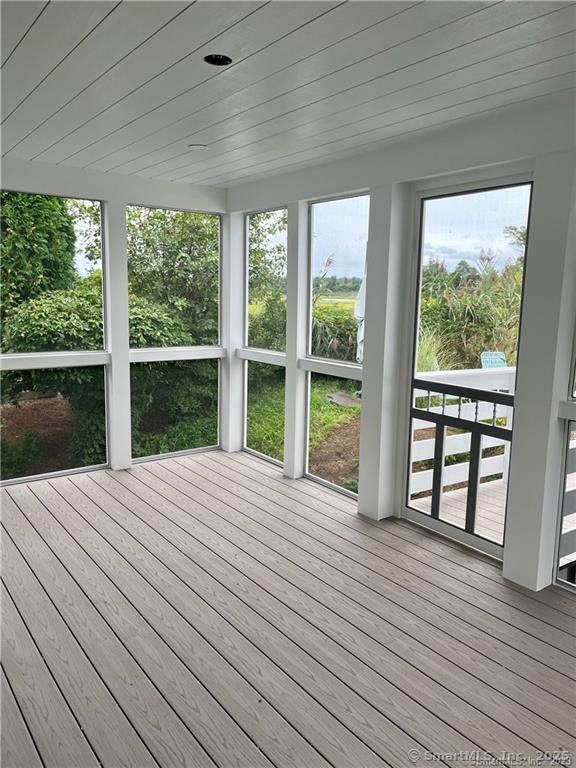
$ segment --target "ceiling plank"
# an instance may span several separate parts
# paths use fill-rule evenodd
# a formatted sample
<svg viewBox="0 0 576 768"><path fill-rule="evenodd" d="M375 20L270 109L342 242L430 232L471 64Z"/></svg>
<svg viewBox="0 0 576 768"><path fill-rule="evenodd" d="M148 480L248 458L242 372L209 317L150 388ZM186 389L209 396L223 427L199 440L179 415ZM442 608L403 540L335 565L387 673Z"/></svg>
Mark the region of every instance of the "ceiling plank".
<svg viewBox="0 0 576 768"><path fill-rule="evenodd" d="M370 29L354 38L348 38L342 47L338 45L338 52L323 63L324 68L318 74L323 75L335 69L376 54L384 48L400 44L409 39L486 7L486 3L469 2L465 3L437 2L419 4L388 20L379 28ZM205 98L214 101L212 89L215 84L211 81L202 88L195 87L193 91L189 89L167 104L162 104L162 109L147 114L143 113L128 127L115 132L113 136L104 136L98 143L65 160L71 164L83 166L94 161L106 153L119 148L139 137L165 127L167 123L180 119L195 111ZM269 33L266 48L244 66L239 63L223 72L218 79L230 84L228 94L237 92L255 80L261 79L262 73L284 66L284 57L294 57L294 49L300 53L315 53L315 41L310 39L308 51L303 51L293 45L290 37L287 43L283 40L290 30L287 23L278 16L288 7L301 17L301 7L311 10L316 3L274 3L267 7L269 23L274 34ZM314 61L310 66L307 62L302 69L304 74L322 66ZM284 70L284 80L289 83L294 81L294 74ZM256 32L248 26L243 32L247 36L253 36ZM277 29L285 29L285 35L278 35ZM232 116L235 112L229 110L228 115ZM282 88L275 93L282 94ZM326 24L330 23L328 14Z"/></svg>
<svg viewBox="0 0 576 768"><path fill-rule="evenodd" d="M436 56L446 50L466 44L479 38L493 37L501 30L524 24L536 16L565 6L560 3L508 3L493 5L482 3L428 3L413 8L345 41L259 82L254 87L240 88L241 82L234 80L234 90L226 97L216 101L207 87L196 89L193 94L195 107L204 98L211 100L212 106L203 112L196 109L190 117L179 118L181 112L190 112L190 101L175 100L168 106L156 134L147 141L158 142L167 134L182 142L178 152L184 152L188 143L211 143L242 129L284 114L291 109L298 110L339 91L356 88L382 74L409 66L414 62ZM101 164L93 159L104 146L132 145L141 131L150 135L148 121L146 117L66 161L73 165L88 165L98 170L110 170L110 166ZM277 44L253 59L259 73L270 70L277 58ZM535 27L561 29L566 19L559 18L555 22L535 21ZM490 53L492 41L479 44L476 55L482 58ZM522 29L513 39L508 39L507 44L521 45ZM180 122L172 128L165 129L166 124L178 118ZM507 50L502 42L496 52ZM229 76L226 72L222 82Z"/></svg>
<svg viewBox="0 0 576 768"><path fill-rule="evenodd" d="M47 5L47 0L25 2L10 0L5 0L0 4L1 29L2 65L7 61L39 15Z"/></svg>
<svg viewBox="0 0 576 768"><path fill-rule="evenodd" d="M353 88L282 113L277 117L272 116L255 126L219 140L219 127L212 127L212 140L198 132L190 141L209 141L210 150L197 157L181 150L181 145L164 150L164 155L171 150L175 158L163 162L161 158L147 168L140 159L140 168L135 161L113 171L130 173L150 171L147 175L157 175L181 167L211 164L215 155L221 160L230 151L244 147L248 154L255 143L279 132L305 128L312 125L312 130L322 131L326 121L336 122L349 111L367 117L380 112L383 107L393 106L418 96L423 84L433 93L464 85L533 64L574 51L575 33L565 33L561 36L556 35L541 43L530 45L531 36L516 29L508 31L491 51L497 54L487 59L481 59L489 53L483 41L439 55L430 60L399 69L363 86ZM537 28L538 36L542 36L547 30ZM155 152L150 160L161 153Z"/></svg>
<svg viewBox="0 0 576 768"><path fill-rule="evenodd" d="M355 107L340 113L321 124L315 121L291 130L279 132L275 136L256 142L250 146L218 154L211 163L206 162L189 168L184 167L163 173L156 170L141 174L160 178L174 180L226 168L239 159L247 163L251 161L258 162L267 151L284 151L291 147L301 147L309 139L317 140L318 144L324 141L331 141L336 134L355 135L375 127L384 126L404 120L403 113L414 111L418 114L422 107L436 102L450 106L454 103L470 98L469 93L487 95L507 87L509 83L521 85L572 71L576 68L573 52L566 45L565 55L539 63L533 63L515 70L482 75L477 67L470 68L479 73L475 78L472 72L468 83L462 79L461 73L434 81L434 88L425 82L406 91L381 99L364 109Z"/></svg>
<svg viewBox="0 0 576 768"><path fill-rule="evenodd" d="M115 68L100 78L64 108L58 112L20 144L12 156L24 159L31 159L85 124L133 91L186 58L192 50L262 6L261 2L242 2L220 2L220 13L215 13L213 4L209 2L196 2L181 16L158 33L144 46L125 59Z"/></svg>
<svg viewBox="0 0 576 768"><path fill-rule="evenodd" d="M4 121L24 98L88 35L101 23L103 19L117 7L117 2L100 1L96 2L73 0L69 2L51 2L35 23L2 69L2 113Z"/></svg>
<svg viewBox="0 0 576 768"><path fill-rule="evenodd" d="M7 152L45 120L49 118L105 73L109 71L165 25L180 14L189 4L184 2L141 2L137 1L122 4L114 13L105 18L96 31L55 69L12 114L3 125L2 132L3 144Z"/></svg>
<svg viewBox="0 0 576 768"><path fill-rule="evenodd" d="M199 48L165 73L161 74L98 116L90 119L78 130L36 158L44 162L61 162L68 159L72 154L76 155L73 165L83 165L103 145L115 140L118 135L130 134L137 129L133 121L141 115L146 114L146 123L158 127L165 121L172 108L172 100L186 94L197 84L210 81L223 75L222 71L203 63L203 56L216 51L226 53L238 62L260 50L308 20L330 9L333 5L322 1L299 3L289 2L269 3L224 31L210 42L201 24L195 33L202 32ZM193 7L209 11L204 25L214 26L215 20L221 17L220 11L215 15L213 3L199 3ZM114 132L114 137L106 138L110 132ZM231 3L229 7L234 8L236 3ZM195 47L188 44L188 50Z"/></svg>
<svg viewBox="0 0 576 768"><path fill-rule="evenodd" d="M93 164L93 169L106 171L128 159L136 158L148 153L150 147L161 147L168 141L181 138L192 131L209 123L210 107L219 105L242 93L250 99L249 89L253 89L280 70L298 63L302 66L321 51L336 47L339 43L362 32L376 36L381 34L382 24L398 13L403 13L416 3L396 2L375 2L363 3L360 9L348 2L333 9L328 16L323 15L283 39L256 57L248 59L219 78L194 90L194 115L177 120L171 128L163 127L158 131L104 156ZM235 114L231 110L227 115L231 117ZM196 117L201 121L197 126Z"/></svg>
<svg viewBox="0 0 576 768"><path fill-rule="evenodd" d="M377 128L366 134L349 137L315 147L302 149L268 160L228 169L226 173L198 178L191 176L180 181L189 183L225 186L236 181L245 181L249 178L260 178L280 172L289 172L304 165L319 164L332 160L365 153L384 145L386 141L402 139L412 133L439 126L447 125L466 118L477 117L500 108L507 107L540 97L558 93L574 94L574 75L566 75L558 79L554 87L548 82L532 84L484 97L479 101L458 104L453 107L429 113L389 126Z"/></svg>

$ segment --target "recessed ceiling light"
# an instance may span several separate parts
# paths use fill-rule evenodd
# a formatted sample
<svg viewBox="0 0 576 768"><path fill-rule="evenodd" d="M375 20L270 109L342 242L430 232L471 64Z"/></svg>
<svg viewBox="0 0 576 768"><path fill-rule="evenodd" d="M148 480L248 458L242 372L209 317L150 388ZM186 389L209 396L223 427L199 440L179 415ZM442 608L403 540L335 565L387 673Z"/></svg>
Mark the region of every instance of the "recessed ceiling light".
<svg viewBox="0 0 576 768"><path fill-rule="evenodd" d="M187 145L187 148L192 151L203 151L208 149L208 145L200 144L191 144Z"/></svg>
<svg viewBox="0 0 576 768"><path fill-rule="evenodd" d="M209 54L204 57L204 61L209 64L216 66L227 66L232 63L232 59L228 55L222 54Z"/></svg>

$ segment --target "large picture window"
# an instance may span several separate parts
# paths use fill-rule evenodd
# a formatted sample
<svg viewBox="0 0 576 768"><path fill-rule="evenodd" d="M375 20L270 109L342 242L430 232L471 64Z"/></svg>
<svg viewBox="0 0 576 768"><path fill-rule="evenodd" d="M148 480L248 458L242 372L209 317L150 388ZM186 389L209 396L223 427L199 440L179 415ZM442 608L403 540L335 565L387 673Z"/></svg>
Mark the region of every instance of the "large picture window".
<svg viewBox="0 0 576 768"><path fill-rule="evenodd" d="M219 272L220 250L220 217L216 215L164 209L129 206L127 210L127 236L129 291L130 344L133 348L214 345L219 344Z"/></svg>
<svg viewBox="0 0 576 768"><path fill-rule="evenodd" d="M287 209L255 213L247 216L248 260L247 341L249 347L263 348L279 351L286 351L286 289L287 267Z"/></svg>
<svg viewBox="0 0 576 768"><path fill-rule="evenodd" d="M3 191L1 195L0 234L0 271L2 286L0 313L2 332L2 351L8 353L97 350L104 347L102 296L101 209L99 202L17 192Z"/></svg>
<svg viewBox="0 0 576 768"><path fill-rule="evenodd" d="M0 412L2 431L0 460L2 480L65 470L106 463L105 380L103 366L89 367L59 368L4 372L0 374L2 397Z"/></svg>
<svg viewBox="0 0 576 768"><path fill-rule="evenodd" d="M311 204L311 272L310 343L309 352L313 356L361 363L363 358L365 269L369 214L369 195L319 202Z"/></svg>

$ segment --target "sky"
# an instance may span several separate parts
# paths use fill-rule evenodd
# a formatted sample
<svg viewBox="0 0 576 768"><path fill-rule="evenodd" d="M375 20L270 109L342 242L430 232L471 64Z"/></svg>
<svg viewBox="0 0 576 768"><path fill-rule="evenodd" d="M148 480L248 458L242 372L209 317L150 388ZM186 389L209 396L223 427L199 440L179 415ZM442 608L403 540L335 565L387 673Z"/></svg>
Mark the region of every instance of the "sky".
<svg viewBox="0 0 576 768"><path fill-rule="evenodd" d="M517 257L519 252L503 233L506 226L526 227L528 221L530 186L524 185L463 195L427 200L425 206L423 247L423 263L425 264L432 258L443 260L451 272L462 258L472 264L476 263L482 250L490 249L496 254L495 265L501 268L506 262Z"/></svg>
<svg viewBox="0 0 576 768"><path fill-rule="evenodd" d="M518 251L504 234L504 228L508 226L526 227L528 218L530 186L525 185L469 194L426 200L423 246L424 264L434 257L443 260L451 272L462 258L474 265L482 251L491 250L496 253L495 266L502 267L507 261L518 257ZM327 258L333 254L334 262L328 274L341 277L363 276L366 245L368 236L369 196L350 198L313 204L313 276L321 274Z"/></svg>
<svg viewBox="0 0 576 768"><path fill-rule="evenodd" d="M369 195L351 198L321 202L313 204L312 237L312 271L314 276L324 273L325 260L333 254L333 263L328 276L349 277L363 277L368 233L369 205Z"/></svg>

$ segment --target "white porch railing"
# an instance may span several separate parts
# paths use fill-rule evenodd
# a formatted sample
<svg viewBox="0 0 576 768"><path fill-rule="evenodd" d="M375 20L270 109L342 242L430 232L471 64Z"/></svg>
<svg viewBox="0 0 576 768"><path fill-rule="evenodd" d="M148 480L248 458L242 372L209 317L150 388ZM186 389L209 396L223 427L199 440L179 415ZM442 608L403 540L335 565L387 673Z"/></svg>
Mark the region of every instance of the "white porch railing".
<svg viewBox="0 0 576 768"><path fill-rule="evenodd" d="M417 379L486 391L501 391L514 394L515 367L491 369L472 369L452 371L439 371L419 373ZM413 419L411 429L411 451L409 492L411 497L417 494L427 495L433 491L433 468L423 469L413 465L434 459L436 437L422 439L422 430L433 428L434 424L423 419ZM430 412L475 421L482 421L497 418L499 423L510 429L512 422L513 411L512 407L483 402L462 402L448 395L442 405L426 408ZM443 487L468 481L469 475L469 461L464 456L460 462L455 458L455 463L446 463L446 459L469 453L471 445L471 433L447 435L444 440L444 465L442 476ZM508 472L510 440L487 435L482 438L482 452L487 448L503 448L502 452L496 455L480 458L480 479L499 474L506 481ZM415 389L415 397L427 397L427 391Z"/></svg>

